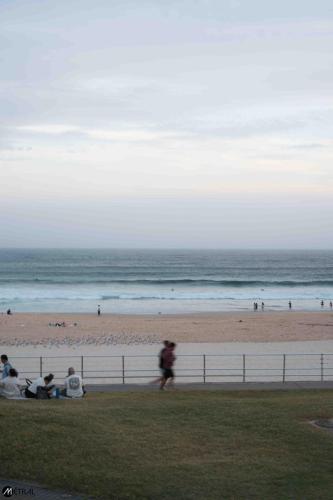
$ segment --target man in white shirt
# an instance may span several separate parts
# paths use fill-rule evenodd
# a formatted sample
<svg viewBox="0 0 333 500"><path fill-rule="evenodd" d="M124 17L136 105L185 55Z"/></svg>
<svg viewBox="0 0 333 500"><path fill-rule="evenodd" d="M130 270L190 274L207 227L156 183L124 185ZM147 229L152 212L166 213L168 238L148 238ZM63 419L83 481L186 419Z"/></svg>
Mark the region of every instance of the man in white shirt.
<svg viewBox="0 0 333 500"><path fill-rule="evenodd" d="M68 368L68 375L66 378L64 383L65 387L64 391L62 392L64 396L72 398L82 398L85 392L82 379L79 375L75 374L75 371L73 367Z"/></svg>

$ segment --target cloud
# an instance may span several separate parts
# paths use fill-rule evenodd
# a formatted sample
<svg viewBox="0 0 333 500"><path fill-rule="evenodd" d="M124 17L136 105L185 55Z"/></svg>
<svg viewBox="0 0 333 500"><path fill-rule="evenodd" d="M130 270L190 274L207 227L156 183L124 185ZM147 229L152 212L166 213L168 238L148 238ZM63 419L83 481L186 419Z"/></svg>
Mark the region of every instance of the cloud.
<svg viewBox="0 0 333 500"><path fill-rule="evenodd" d="M217 138L225 139L253 137L277 137L287 139L292 131L294 140L298 137L299 149L312 148L328 144L333 132L333 107L326 102L304 106L303 100L286 100L279 105L266 103L248 106L236 106L230 105L226 107L217 106L213 109L204 107L195 109L187 116L175 117L171 120L157 122L142 120L141 122L112 119L108 127L89 127L84 124L64 123L28 123L24 125L3 127L3 133L12 136L16 133L38 136L62 136L85 137L91 140L120 141L124 142L143 141L153 141L173 139L186 140ZM306 140L308 136L312 139Z"/></svg>
<svg viewBox="0 0 333 500"><path fill-rule="evenodd" d="M330 142L325 143L307 143L293 144L289 146L290 149L301 150L301 151L306 150L319 150L324 149L329 147L333 147L333 143L332 142Z"/></svg>
<svg viewBox="0 0 333 500"><path fill-rule="evenodd" d="M110 129L87 129L82 127L76 126L56 124L46 124L44 125L28 125L16 127L16 131L30 133L36 135L45 135L58 136L72 134L76 135L78 134L99 141L132 142L140 142L161 140L175 138L187 137L189 135L175 131L166 131L156 130L152 127L149 129Z"/></svg>
<svg viewBox="0 0 333 500"><path fill-rule="evenodd" d="M286 192L289 197L332 194L333 88L331 84L333 61L332 50L333 17L328 1L314 3L306 0L271 2L236 0L171 0L167 2L149 0L114 2L101 0L93 5L89 0L13 2L0 2L1 43L0 54L2 67L0 123L1 199L20 201L23 210L35 200L50 200L51 211L53 202L92 203L119 196L127 208L136 195L142 204L149 197L189 197L195 203L199 196L230 197L230 203L249 193L254 194L259 206L265 193L281 201ZM154 207L157 219L162 216L157 199ZM212 206L206 215L214 220L215 214ZM106 210L104 222L107 227L108 215Z"/></svg>
<svg viewBox="0 0 333 500"><path fill-rule="evenodd" d="M80 132L80 128L76 126L56 124L47 124L43 125L29 125L19 126L15 129L20 132L20 131L25 132L36 134L41 134L60 135L75 132Z"/></svg>

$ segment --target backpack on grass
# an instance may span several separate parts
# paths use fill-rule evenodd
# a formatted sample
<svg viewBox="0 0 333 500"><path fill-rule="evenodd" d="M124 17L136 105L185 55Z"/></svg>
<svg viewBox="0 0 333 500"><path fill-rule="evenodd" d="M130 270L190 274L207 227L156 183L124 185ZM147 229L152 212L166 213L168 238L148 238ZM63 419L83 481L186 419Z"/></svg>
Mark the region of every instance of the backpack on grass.
<svg viewBox="0 0 333 500"><path fill-rule="evenodd" d="M53 391L51 390L55 387L53 386L44 387L42 386L38 386L37 389L37 399L48 399L50 398L49 391Z"/></svg>

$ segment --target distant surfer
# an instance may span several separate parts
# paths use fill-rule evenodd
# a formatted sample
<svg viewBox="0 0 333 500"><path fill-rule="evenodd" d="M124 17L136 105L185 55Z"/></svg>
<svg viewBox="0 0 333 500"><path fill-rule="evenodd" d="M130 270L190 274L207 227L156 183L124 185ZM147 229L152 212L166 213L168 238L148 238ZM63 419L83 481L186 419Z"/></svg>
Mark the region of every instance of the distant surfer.
<svg viewBox="0 0 333 500"><path fill-rule="evenodd" d="M292 303L293 302L289 301L289 308L291 311L292 307Z"/></svg>
<svg viewBox="0 0 333 500"><path fill-rule="evenodd" d="M99 317L101 314L101 309L99 304L98 306L97 313Z"/></svg>

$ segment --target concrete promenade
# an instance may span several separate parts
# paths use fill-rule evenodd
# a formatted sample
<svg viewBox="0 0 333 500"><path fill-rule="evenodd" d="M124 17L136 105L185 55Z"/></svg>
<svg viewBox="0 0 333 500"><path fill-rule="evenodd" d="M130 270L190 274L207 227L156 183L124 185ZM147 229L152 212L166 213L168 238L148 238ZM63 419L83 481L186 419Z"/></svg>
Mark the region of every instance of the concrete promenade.
<svg viewBox="0 0 333 500"><path fill-rule="evenodd" d="M333 381L326 381L322 382L316 381L297 381L293 382L246 382L208 383L180 383L175 385L175 388L169 390L169 392L176 391L209 391L213 390L230 391L255 391L290 390L312 390L333 389ZM119 384L87 385L86 387L88 392L150 392L158 390L158 384L127 384Z"/></svg>

